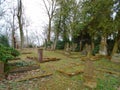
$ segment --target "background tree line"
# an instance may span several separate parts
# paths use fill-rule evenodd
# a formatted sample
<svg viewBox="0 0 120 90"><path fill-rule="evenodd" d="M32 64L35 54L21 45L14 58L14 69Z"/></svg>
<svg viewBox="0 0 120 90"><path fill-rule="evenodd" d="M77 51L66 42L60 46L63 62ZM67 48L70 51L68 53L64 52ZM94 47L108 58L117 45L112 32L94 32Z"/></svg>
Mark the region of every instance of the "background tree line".
<svg viewBox="0 0 120 90"><path fill-rule="evenodd" d="M51 2L56 2L56 9L55 9L52 21L51 27L51 33L54 33L54 37L53 37L48 33L48 36L50 36L51 36L51 39L47 38L48 44L46 45L51 46L52 49L63 49L70 48L70 50L77 51L82 51L86 48L89 46L91 47L91 54L100 53L106 55L111 55L117 52L119 52L120 48L120 32L119 28L120 24L119 20L120 14L120 1L118 0L106 0L108 1L100 0L47 0ZM49 32L49 28L48 26L48 31ZM42 0L44 1L46 0Z"/></svg>

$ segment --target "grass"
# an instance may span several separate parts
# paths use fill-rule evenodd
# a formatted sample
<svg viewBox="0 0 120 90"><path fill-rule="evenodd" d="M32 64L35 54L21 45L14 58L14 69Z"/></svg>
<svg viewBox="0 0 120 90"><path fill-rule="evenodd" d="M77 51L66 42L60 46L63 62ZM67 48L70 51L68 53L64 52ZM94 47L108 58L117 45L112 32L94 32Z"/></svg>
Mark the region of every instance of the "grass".
<svg viewBox="0 0 120 90"><path fill-rule="evenodd" d="M77 57L78 55L78 58L71 58L65 55L63 51L43 51L44 53L43 52L44 57L52 57L61 58L61 60L59 61L50 62L40 63L38 62L36 63L40 65L40 69L43 71L51 72L53 75L49 77L36 79L35 80L31 80L23 82L17 82L14 87L14 83L12 82L13 84L10 84L13 89L14 90L21 90L21 87L24 90L90 90L86 88L83 89L83 76L84 75L80 74L70 77L66 76L58 72L57 70L63 70L63 71L72 73L73 72L81 69L82 68L81 63L82 65L86 62L81 61L79 57L80 53L74 52L76 53L72 52L73 56ZM102 72L96 71L97 81L97 88L94 90L117 90L117 89L120 85L120 76L115 76L115 75ZM119 71L120 69L120 64L117 64L109 61L105 59L101 59L103 60L95 61L94 60L95 68L110 68L108 69ZM30 56L34 56L37 57L37 50L35 49L26 49L21 52L27 51L25 52L32 52L32 54L29 54ZM21 55L20 58L26 60L26 56L29 56L28 55ZM30 83L31 82L33 83ZM1 87L1 84L0 86ZM3 89L0 89L1 90Z"/></svg>

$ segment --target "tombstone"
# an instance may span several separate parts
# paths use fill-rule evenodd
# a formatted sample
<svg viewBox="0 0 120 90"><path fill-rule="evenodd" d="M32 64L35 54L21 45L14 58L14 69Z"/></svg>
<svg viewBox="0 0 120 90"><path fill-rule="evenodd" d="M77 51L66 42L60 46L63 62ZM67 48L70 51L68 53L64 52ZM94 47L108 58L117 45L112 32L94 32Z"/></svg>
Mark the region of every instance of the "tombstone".
<svg viewBox="0 0 120 90"><path fill-rule="evenodd" d="M69 43L67 43L65 47L65 55L70 55L71 54L69 46Z"/></svg>
<svg viewBox="0 0 120 90"><path fill-rule="evenodd" d="M38 49L38 61L41 62L43 61L43 49Z"/></svg>
<svg viewBox="0 0 120 90"><path fill-rule="evenodd" d="M100 46L99 54L103 55L107 55L107 51L106 42L106 38L102 37L101 43Z"/></svg>
<svg viewBox="0 0 120 90"><path fill-rule="evenodd" d="M98 86L97 85L95 74L94 70L95 72L94 67L94 66L92 61L88 59L89 60L86 60L85 64L84 75L83 73L84 85L83 83L84 87L86 87L90 89L94 89Z"/></svg>
<svg viewBox="0 0 120 90"><path fill-rule="evenodd" d="M82 52L81 53L81 54L86 56L88 52L87 51L87 46L89 45L86 44Z"/></svg>
<svg viewBox="0 0 120 90"><path fill-rule="evenodd" d="M120 63L120 54L117 54L117 53L113 55L111 59L112 62Z"/></svg>
<svg viewBox="0 0 120 90"><path fill-rule="evenodd" d="M1 60L0 63L0 80L4 79L4 64Z"/></svg>

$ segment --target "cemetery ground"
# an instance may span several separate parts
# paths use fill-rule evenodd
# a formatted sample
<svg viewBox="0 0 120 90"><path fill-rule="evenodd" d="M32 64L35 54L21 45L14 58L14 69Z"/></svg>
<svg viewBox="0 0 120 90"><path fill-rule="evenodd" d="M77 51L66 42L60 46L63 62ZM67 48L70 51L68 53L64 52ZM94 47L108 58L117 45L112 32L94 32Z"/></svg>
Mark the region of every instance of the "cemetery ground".
<svg viewBox="0 0 120 90"><path fill-rule="evenodd" d="M16 60L10 60L8 65L10 70L6 76L6 78L0 81L0 90L120 90L120 64L118 61L117 63L115 62L110 61L108 57L102 56L98 56L94 57L86 58L86 56L80 54L80 52L72 52L69 54L63 52L65 51L43 51L43 60L47 60L44 62L39 62L37 56L38 58L38 54L37 49L23 49L25 50L20 50L21 54ZM90 64L90 67L86 65L87 62L89 66ZM85 74L87 73L88 75L86 76ZM87 84L85 83L88 82ZM92 71L91 69L92 67Z"/></svg>

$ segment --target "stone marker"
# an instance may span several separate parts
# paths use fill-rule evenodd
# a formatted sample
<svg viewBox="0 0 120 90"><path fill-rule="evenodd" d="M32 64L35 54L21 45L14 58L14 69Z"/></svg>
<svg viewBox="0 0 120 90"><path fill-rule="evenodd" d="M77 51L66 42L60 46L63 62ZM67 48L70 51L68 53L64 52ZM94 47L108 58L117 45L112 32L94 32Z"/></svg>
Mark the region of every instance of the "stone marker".
<svg viewBox="0 0 120 90"><path fill-rule="evenodd" d="M43 49L38 49L38 61L41 62L42 62L43 58Z"/></svg>
<svg viewBox="0 0 120 90"><path fill-rule="evenodd" d="M84 85L83 83L84 87L87 87L92 90L96 88L97 84L95 76L94 67L93 63L90 59L89 61L89 57L87 61L86 59L85 65L84 74L83 73Z"/></svg>
<svg viewBox="0 0 120 90"><path fill-rule="evenodd" d="M0 62L0 79L1 81L4 77L4 64L1 60Z"/></svg>

